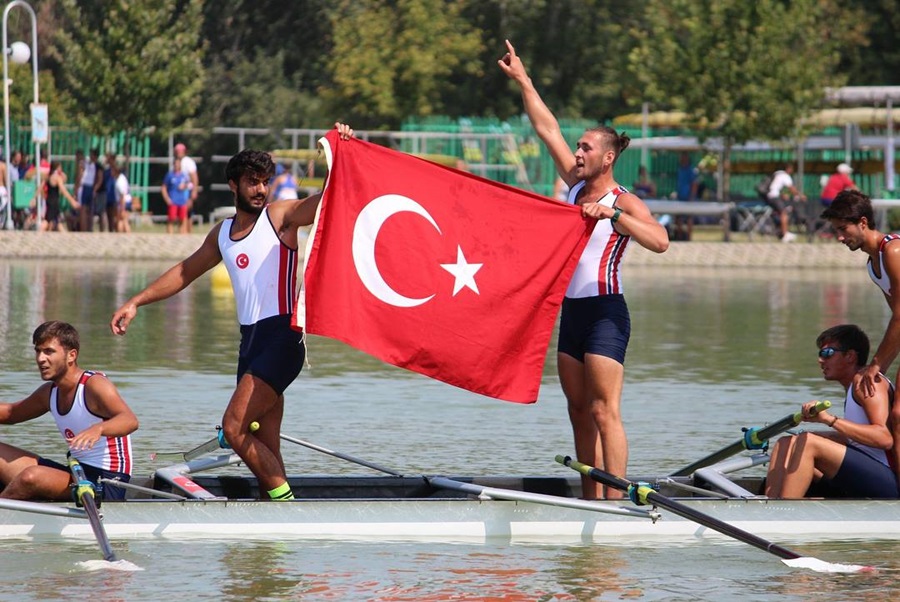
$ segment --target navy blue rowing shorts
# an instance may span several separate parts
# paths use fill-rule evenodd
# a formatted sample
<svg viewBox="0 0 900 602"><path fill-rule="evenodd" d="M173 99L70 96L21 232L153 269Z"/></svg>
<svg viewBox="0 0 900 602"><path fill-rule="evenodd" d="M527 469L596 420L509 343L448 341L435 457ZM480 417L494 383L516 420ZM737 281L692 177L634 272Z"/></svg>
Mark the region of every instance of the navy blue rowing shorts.
<svg viewBox="0 0 900 602"><path fill-rule="evenodd" d="M95 467L81 462L81 466L88 480L92 482L100 493L102 500L124 500L125 496L125 489L108 484L104 485L98 484L98 479L102 477L106 479L113 480L117 479L126 483L130 481L130 475L123 473L111 471ZM39 465L60 470L65 472L71 474L69 467L53 460L39 457L38 462Z"/></svg>
<svg viewBox="0 0 900 602"><path fill-rule="evenodd" d="M286 314L266 318L252 325L241 325L241 339L237 372L237 379L239 383L244 374L250 374L264 381L281 395L299 374L302 368L306 352L302 334L291 328L291 316Z"/></svg>
<svg viewBox="0 0 900 602"><path fill-rule="evenodd" d="M830 481L831 485L840 489L843 494L850 497L893 499L900 497L900 491L897 480L891 468L851 445L847 449L844 459L838 471Z"/></svg>
<svg viewBox="0 0 900 602"><path fill-rule="evenodd" d="M608 357L624 365L625 357L631 330L630 315L623 294L615 294L582 298L563 298L558 345L558 351L569 355L583 363L586 352Z"/></svg>

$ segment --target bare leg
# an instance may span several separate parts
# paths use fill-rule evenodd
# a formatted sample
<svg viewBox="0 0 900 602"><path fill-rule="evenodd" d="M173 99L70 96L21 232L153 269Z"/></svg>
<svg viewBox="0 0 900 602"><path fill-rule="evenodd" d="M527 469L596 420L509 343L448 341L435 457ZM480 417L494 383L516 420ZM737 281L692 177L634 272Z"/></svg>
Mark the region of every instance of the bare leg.
<svg viewBox="0 0 900 602"><path fill-rule="evenodd" d="M35 464L21 471L7 486L0 494L2 498L22 500L67 500L70 496L70 474L58 469Z"/></svg>
<svg viewBox="0 0 900 602"><path fill-rule="evenodd" d="M624 368L622 364L608 357L592 354L585 354L586 389L594 422L599 433L604 470L614 475L625 478L626 474L628 451L628 445L620 410L624 375ZM605 498L616 499L623 497L623 492L606 487Z"/></svg>
<svg viewBox="0 0 900 602"><path fill-rule="evenodd" d="M840 467L846 453L846 446L821 436L808 432L795 436L790 455L784 471L780 497L792 499L803 498L812 483L823 476L833 477Z"/></svg>
<svg viewBox="0 0 900 602"><path fill-rule="evenodd" d="M7 486L0 493L0 498L24 500L32 499L55 500L68 500L70 475L66 472L53 468L38 465L38 455L8 444L0 442L0 481Z"/></svg>
<svg viewBox="0 0 900 602"><path fill-rule="evenodd" d="M584 364L565 354L558 354L558 364L561 383L568 402L569 415L574 434L576 454L581 462L595 466L620 477L626 476L627 458L627 440L621 418L620 404L624 375L623 366L610 358L586 353ZM582 477L583 495L586 499L594 499L601 496L604 488L588 477ZM622 492L606 487L605 498L616 499L623 497Z"/></svg>
<svg viewBox="0 0 900 602"><path fill-rule="evenodd" d="M558 372L562 388L567 400L569 418L573 429L576 458L580 461L593 466L603 467L603 459L598 430L591 414L585 391L585 368L582 362L564 353L557 353ZM586 499L596 499L602 497L602 486L587 475L582 475L582 496Z"/></svg>
<svg viewBox="0 0 900 602"><path fill-rule="evenodd" d="M771 453L765 487L765 496L772 498L778 498L782 497L783 482L789 459L793 450L793 444L796 436L786 436L777 440Z"/></svg>
<svg viewBox="0 0 900 602"><path fill-rule="evenodd" d="M260 379L250 374L245 374L241 379L224 414L222 423L227 441L259 480L260 487L263 492L277 488L286 482L286 477L280 451L279 439L283 409L283 396L277 394L270 386ZM254 421L260 422L260 430L256 433L249 432L249 424Z"/></svg>

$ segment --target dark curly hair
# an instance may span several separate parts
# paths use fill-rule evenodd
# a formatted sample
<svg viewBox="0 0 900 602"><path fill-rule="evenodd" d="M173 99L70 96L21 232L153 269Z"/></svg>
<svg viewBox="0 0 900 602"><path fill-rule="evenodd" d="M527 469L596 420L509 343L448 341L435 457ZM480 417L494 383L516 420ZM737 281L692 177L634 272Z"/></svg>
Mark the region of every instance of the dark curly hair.
<svg viewBox="0 0 900 602"><path fill-rule="evenodd" d="M275 170L275 165L269 152L250 149L244 149L232 157L229 161L225 169L225 174L227 181L232 181L239 184L241 178L246 174L252 174L266 179L270 179L274 176Z"/></svg>

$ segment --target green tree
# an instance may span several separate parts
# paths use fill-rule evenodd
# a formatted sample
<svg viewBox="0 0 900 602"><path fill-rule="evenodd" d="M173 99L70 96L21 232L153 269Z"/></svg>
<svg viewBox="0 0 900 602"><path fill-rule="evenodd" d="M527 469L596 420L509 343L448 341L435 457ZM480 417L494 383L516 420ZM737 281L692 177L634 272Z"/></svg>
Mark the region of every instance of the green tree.
<svg viewBox="0 0 900 602"><path fill-rule="evenodd" d="M833 0L759 0L753 3L742 0L648 0L646 14L648 31L634 33L638 42L630 55L630 66L635 78L642 84L645 98L657 106L687 112L690 126L696 128L701 137L720 136L724 140L726 164L733 144L755 139L772 140L797 139L803 135L802 119L823 104L825 87L843 85L847 78L837 71L841 46L858 41L864 27L857 10L839 7ZM722 190L728 190L727 174Z"/></svg>
<svg viewBox="0 0 900 602"><path fill-rule="evenodd" d="M454 78L479 77L484 67L478 58L482 48L481 33L462 18L461 11L465 3L442 0L343 0L332 15L334 49L328 62L333 82L321 90L323 100L336 118L345 120L357 127L396 127L405 117L454 113L453 108L444 103L447 95L452 93Z"/></svg>
<svg viewBox="0 0 900 602"><path fill-rule="evenodd" d="M197 125L204 127L227 126L267 127L277 132L284 128L329 127L331 122L321 114L316 90L328 80L325 66L330 50L330 35L327 0L296 0L286 4L283 0L221 0L204 3L202 32L209 44L205 59L207 76ZM220 35L227 30L228 36Z"/></svg>
<svg viewBox="0 0 900 602"><path fill-rule="evenodd" d="M60 0L63 27L59 30L55 41L59 54L65 59L60 62L61 88L78 107L77 119L81 126L94 134L107 134L119 131L135 132L154 126L165 132L185 123L194 113L199 104L203 83L202 59L204 48L200 35L202 0Z"/></svg>
<svg viewBox="0 0 900 602"><path fill-rule="evenodd" d="M633 43L628 31L642 29L642 9L647 0L634 0L625 3L613 0L489 0L467 4L465 15L472 23L483 31L486 49L482 56L485 72L484 77L461 82L456 89L460 104L466 108L465 114L484 112L502 117L522 114L521 102L514 85L495 65L505 51L504 39L510 40L523 60L542 97L557 116L564 118L587 118L601 122L623 113L627 106L640 106L640 94L627 76L627 55Z"/></svg>

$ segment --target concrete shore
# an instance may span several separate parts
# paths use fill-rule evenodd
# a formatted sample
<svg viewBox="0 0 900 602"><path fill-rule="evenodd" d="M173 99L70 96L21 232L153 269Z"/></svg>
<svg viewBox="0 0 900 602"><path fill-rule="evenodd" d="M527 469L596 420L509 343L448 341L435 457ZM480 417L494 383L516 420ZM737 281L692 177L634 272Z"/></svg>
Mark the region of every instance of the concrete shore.
<svg viewBox="0 0 900 602"><path fill-rule="evenodd" d="M810 269L831 268L859 268L865 264L865 256L859 252L851 252L838 242L796 243L784 244L771 239L759 242L673 242L665 254L654 254L635 244L630 245L626 261L627 265L713 267L802 268ZM133 233L129 234L87 233L0 231L0 259L52 259L129 261L134 260L180 260L196 250L203 241L205 234L169 235L162 233Z"/></svg>

